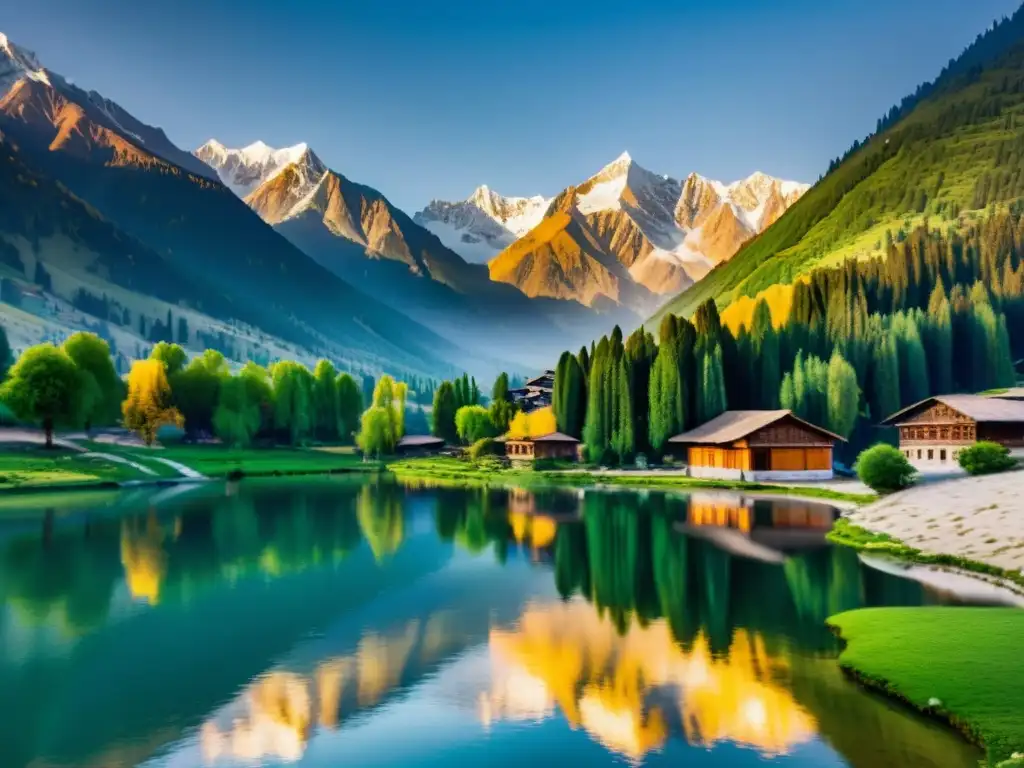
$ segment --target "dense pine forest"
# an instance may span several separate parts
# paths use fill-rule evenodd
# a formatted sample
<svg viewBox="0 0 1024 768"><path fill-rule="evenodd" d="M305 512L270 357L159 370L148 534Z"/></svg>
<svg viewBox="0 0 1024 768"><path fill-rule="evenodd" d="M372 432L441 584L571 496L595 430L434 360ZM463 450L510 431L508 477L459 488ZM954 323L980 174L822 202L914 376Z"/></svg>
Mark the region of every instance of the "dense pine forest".
<svg viewBox="0 0 1024 768"><path fill-rule="evenodd" d="M765 298L757 301L751 320L734 331L722 322L713 299L701 304L692 320L667 314L660 326L657 339L642 327L626 339L618 328L587 350L562 355L556 371L554 409L559 430L583 439L591 461L628 462L641 453L657 457L665 452L668 438L704 422L726 410L786 408L851 440L844 459L881 435L874 425L888 415L931 394L983 391L1015 384L1015 362L1024 356L1024 215L1016 207L981 219L964 232L932 230L925 224L887 244L887 257L816 270L794 285L788 315L776 317Z"/></svg>

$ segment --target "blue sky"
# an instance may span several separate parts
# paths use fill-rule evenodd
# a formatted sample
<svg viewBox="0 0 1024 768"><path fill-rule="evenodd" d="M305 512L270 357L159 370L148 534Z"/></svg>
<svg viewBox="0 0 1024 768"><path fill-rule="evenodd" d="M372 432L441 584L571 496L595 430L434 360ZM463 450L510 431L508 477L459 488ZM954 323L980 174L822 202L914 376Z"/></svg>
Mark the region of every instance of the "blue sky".
<svg viewBox="0 0 1024 768"><path fill-rule="evenodd" d="M564 0L449 0L445 2L177 0L161 3L114 0L34 0L10 4L0 17L0 27L14 42L36 51L46 66L122 104L145 122L162 126L177 144L190 150L212 136L233 147L261 139L276 147L306 140L331 167L382 192L411 213L433 198L462 199L482 182L508 195L555 194L628 150L637 162L656 172L682 176L693 170L728 182L757 170L812 182L835 156L872 128L881 114L923 80L930 79L996 17L1013 13L1020 0L694 0L617 2Z"/></svg>

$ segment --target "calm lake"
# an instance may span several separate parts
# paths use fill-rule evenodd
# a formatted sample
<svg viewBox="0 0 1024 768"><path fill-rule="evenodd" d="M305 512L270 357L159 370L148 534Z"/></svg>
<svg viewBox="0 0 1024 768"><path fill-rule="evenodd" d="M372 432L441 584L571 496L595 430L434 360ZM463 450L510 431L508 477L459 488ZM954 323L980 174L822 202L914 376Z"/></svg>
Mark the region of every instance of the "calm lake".
<svg viewBox="0 0 1024 768"><path fill-rule="evenodd" d="M838 644L823 624L827 616L852 607L956 602L956 598L862 564L855 553L823 543L834 510L812 502L752 500L736 494L434 488L360 479L301 480L3 499L0 515L0 759L3 768L261 766L494 766L661 765L898 768L974 768L981 754L955 735L846 681L834 661Z"/></svg>

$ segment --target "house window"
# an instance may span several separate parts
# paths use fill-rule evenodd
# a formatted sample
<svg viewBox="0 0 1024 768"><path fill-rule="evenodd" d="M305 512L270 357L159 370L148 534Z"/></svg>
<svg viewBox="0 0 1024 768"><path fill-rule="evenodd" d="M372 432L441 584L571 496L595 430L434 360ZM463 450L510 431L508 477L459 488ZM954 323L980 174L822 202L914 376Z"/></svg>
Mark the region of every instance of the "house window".
<svg viewBox="0 0 1024 768"><path fill-rule="evenodd" d="M932 449L928 449L927 454L927 458L929 461L933 460L934 456L934 452Z"/></svg>
<svg viewBox="0 0 1024 768"><path fill-rule="evenodd" d="M921 449L918 449L917 452L917 458L919 461L922 457L922 453Z"/></svg>
<svg viewBox="0 0 1024 768"><path fill-rule="evenodd" d="M940 452L940 461L944 463L947 459L947 452L945 449L941 449Z"/></svg>

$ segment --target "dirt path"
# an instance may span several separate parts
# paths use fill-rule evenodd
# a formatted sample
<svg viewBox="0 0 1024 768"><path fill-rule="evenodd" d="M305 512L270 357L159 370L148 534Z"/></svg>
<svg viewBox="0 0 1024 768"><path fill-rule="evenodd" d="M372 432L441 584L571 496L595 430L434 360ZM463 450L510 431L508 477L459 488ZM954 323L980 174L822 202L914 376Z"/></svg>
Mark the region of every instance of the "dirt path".
<svg viewBox="0 0 1024 768"><path fill-rule="evenodd" d="M877 532L887 533L912 546L928 552L950 554L987 563L1006 569L1024 569L1024 469L990 476L962 478L918 486L885 498L848 514L851 522Z"/></svg>

